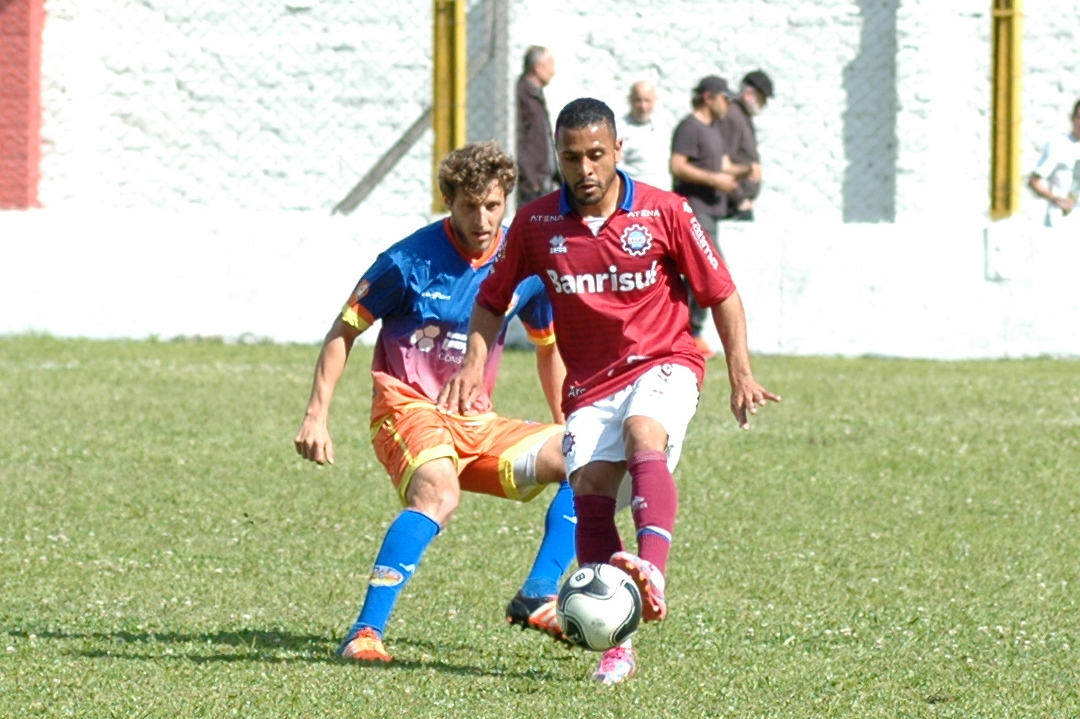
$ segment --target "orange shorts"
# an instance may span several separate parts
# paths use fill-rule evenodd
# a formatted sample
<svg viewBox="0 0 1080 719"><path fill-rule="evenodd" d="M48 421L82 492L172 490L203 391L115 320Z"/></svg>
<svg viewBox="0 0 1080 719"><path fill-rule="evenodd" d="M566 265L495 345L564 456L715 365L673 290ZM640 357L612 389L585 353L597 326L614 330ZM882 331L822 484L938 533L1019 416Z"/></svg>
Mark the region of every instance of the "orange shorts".
<svg viewBox="0 0 1080 719"><path fill-rule="evenodd" d="M461 490L526 502L539 494L543 488L533 477L515 476L515 462L531 452L537 452L547 439L563 432L563 426L502 417L493 413L467 418L443 414L432 407L412 405L384 418L372 426L372 444L378 459L386 469L404 505L410 481L417 468L428 461L445 457L456 463Z"/></svg>

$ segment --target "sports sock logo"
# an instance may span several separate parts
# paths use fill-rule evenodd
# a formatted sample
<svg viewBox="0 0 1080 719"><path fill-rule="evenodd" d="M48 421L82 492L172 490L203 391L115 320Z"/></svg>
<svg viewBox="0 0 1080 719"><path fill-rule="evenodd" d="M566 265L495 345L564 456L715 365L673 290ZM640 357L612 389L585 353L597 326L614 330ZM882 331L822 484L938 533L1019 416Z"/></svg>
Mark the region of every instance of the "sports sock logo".
<svg viewBox="0 0 1080 719"><path fill-rule="evenodd" d="M383 565L375 565L369 579L369 585L375 587L388 587L400 585L404 580L404 575L394 568Z"/></svg>

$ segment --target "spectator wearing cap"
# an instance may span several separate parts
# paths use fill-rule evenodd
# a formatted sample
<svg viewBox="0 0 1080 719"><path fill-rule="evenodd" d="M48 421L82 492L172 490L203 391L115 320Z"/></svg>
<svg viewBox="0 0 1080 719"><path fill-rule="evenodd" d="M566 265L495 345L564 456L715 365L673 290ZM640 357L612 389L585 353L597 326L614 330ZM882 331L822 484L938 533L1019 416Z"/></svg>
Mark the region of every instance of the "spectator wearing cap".
<svg viewBox="0 0 1080 719"><path fill-rule="evenodd" d="M750 221L754 220L754 202L760 190L762 171L753 118L762 111L773 94L773 84L768 75L759 69L747 74L742 80L739 97L732 102L728 112L719 123L720 131L724 138L725 148L731 164L729 170L739 177L737 189L727 195L727 219Z"/></svg>
<svg viewBox="0 0 1080 719"><path fill-rule="evenodd" d="M717 240L718 221L727 215L727 194L738 190L737 176L732 172L719 122L728 112L735 95L723 78L711 75L702 79L692 91L692 112L680 121L673 132L669 168L674 180L673 191L686 198L698 221L716 248L720 252ZM707 359L716 355L701 336L707 313L690 294L691 331L698 348Z"/></svg>

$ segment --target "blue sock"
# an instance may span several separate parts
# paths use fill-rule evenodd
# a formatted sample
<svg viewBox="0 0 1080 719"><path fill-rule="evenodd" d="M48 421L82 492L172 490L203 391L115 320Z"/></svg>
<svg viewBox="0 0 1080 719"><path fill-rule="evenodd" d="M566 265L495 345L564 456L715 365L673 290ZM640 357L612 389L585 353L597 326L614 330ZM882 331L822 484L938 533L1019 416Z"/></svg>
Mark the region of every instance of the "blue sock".
<svg viewBox="0 0 1080 719"><path fill-rule="evenodd" d="M439 524L426 515L416 510L406 509L401 512L388 529L379 552L375 560L364 602L357 619L347 636L351 636L364 627L371 627L382 635L401 590L413 574L424 552L439 531Z"/></svg>
<svg viewBox="0 0 1080 719"><path fill-rule="evenodd" d="M556 494L550 504L546 514L544 535L532 568L522 587L522 593L529 597L543 597L557 594L559 580L574 560L575 550L576 519L573 495L569 482L564 480L560 484Z"/></svg>

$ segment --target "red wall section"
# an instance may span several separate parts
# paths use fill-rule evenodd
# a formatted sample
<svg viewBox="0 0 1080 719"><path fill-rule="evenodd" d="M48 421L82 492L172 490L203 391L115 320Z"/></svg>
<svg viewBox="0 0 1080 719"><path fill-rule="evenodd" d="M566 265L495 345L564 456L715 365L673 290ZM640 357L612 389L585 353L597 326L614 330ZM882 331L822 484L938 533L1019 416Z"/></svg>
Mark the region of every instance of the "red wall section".
<svg viewBox="0 0 1080 719"><path fill-rule="evenodd" d="M37 188L39 177L41 108L40 103L40 67L44 0L0 0L0 209L37 207Z"/></svg>

